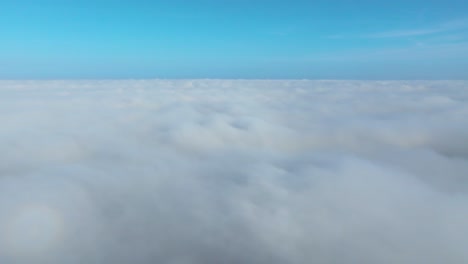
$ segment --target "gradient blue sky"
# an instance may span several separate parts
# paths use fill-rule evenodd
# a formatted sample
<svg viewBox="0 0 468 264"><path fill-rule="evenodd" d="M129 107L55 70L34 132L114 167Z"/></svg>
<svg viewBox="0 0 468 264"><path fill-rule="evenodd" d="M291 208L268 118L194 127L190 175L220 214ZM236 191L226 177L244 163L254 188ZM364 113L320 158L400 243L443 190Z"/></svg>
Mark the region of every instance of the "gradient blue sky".
<svg viewBox="0 0 468 264"><path fill-rule="evenodd" d="M342 0L314 1L235 0L167 1L53 0L17 1L0 0L0 78L9 79L182 78L276 78L343 79L468 79L468 0L425 1L411 0L377 1Z"/></svg>

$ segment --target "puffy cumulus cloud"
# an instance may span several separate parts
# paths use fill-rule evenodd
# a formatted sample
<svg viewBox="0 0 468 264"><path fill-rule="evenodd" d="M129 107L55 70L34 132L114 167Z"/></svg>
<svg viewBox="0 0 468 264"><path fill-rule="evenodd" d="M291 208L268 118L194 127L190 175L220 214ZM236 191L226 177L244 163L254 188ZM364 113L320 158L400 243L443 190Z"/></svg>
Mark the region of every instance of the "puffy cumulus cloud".
<svg viewBox="0 0 468 264"><path fill-rule="evenodd" d="M468 83L462 81L410 82L198 80L134 80L126 81L0 81L0 263L10 264L37 263L169 263L295 263L299 264L384 263L468 263Z"/></svg>

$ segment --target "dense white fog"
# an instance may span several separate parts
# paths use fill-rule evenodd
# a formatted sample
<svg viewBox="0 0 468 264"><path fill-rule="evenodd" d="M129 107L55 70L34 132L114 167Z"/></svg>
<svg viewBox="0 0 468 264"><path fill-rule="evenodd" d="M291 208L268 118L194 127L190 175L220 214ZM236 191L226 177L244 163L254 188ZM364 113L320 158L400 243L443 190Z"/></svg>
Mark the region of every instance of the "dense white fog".
<svg viewBox="0 0 468 264"><path fill-rule="evenodd" d="M358 81L133 80L129 81L0 81L0 264L80 264L87 263L140 264L230 264L249 263L288 264L415 264L468 263L468 81L426 81L390 82Z"/></svg>

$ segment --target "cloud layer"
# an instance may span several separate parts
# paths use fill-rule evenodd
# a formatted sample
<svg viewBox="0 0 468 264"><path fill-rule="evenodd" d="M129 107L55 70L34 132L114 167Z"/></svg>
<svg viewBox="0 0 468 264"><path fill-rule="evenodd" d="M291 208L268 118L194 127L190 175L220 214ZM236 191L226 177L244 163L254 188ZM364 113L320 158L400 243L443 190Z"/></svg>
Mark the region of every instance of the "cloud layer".
<svg viewBox="0 0 468 264"><path fill-rule="evenodd" d="M468 81L411 82L196 80L137 80L125 81L0 81L0 263L143 263L193 264L218 263L293 263L301 264L382 263L467 263L468 256Z"/></svg>

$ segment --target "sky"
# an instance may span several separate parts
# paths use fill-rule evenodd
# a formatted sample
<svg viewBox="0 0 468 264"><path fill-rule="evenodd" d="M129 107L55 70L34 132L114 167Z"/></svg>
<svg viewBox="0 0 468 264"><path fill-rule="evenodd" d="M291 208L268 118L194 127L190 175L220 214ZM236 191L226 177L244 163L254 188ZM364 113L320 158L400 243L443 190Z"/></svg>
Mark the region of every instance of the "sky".
<svg viewBox="0 0 468 264"><path fill-rule="evenodd" d="M468 79L468 2L464 0L431 1L415 0L376 1L364 0L317 1L305 0L276 1L272 0L229 0L171 1L49 0L37 1L15 0L2 0L0 4L0 79L97 79L164 78L329 79Z"/></svg>

